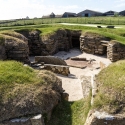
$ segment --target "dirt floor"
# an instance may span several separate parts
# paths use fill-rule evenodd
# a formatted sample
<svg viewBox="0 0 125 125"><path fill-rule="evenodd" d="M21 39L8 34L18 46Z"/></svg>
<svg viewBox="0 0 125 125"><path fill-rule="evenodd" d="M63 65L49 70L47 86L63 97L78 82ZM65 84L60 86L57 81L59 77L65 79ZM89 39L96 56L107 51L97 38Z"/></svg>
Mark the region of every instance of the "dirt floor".
<svg viewBox="0 0 125 125"><path fill-rule="evenodd" d="M100 67L100 63L102 66L102 64L106 66L105 67L109 65L110 63L111 65L111 61L104 56L98 56L90 54L85 53L81 53L79 49L73 49L68 52L62 51L61 51L54 55L55 56L57 56L63 59L67 62L68 65L70 65L70 73L68 77L60 75L57 75L58 77L62 79L62 84L63 88L69 95L69 101L75 101L80 99L83 98L82 86L81 85L80 76L84 75L85 76L91 76L99 73L101 69ZM83 57L87 59L89 61L73 61L69 59L71 57ZM90 65L89 60L93 60ZM75 68L78 67L80 68Z"/></svg>

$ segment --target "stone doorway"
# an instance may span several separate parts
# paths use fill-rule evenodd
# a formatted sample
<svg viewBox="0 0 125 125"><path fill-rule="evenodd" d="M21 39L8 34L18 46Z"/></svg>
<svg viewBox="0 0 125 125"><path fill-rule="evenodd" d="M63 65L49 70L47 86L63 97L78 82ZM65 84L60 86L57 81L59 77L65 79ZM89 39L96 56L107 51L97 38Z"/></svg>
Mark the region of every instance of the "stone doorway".
<svg viewBox="0 0 125 125"><path fill-rule="evenodd" d="M73 48L77 48L80 49L80 43L79 36L72 36L72 46Z"/></svg>

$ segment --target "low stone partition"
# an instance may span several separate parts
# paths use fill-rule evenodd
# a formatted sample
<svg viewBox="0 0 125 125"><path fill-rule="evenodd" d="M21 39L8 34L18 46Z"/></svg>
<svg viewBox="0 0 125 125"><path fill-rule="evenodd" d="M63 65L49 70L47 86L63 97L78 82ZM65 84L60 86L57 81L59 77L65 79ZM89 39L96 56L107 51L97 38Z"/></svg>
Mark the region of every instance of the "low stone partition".
<svg viewBox="0 0 125 125"><path fill-rule="evenodd" d="M55 73L61 74L67 76L68 76L69 72L70 74L69 67L68 66L56 65L48 64L44 64L44 69L49 70Z"/></svg>
<svg viewBox="0 0 125 125"><path fill-rule="evenodd" d="M80 49L82 52L86 52L92 54L97 54L102 55L106 54L106 48L107 48L102 41L106 40L107 39L103 37L98 35L99 34L91 33L86 33L80 36Z"/></svg>
<svg viewBox="0 0 125 125"><path fill-rule="evenodd" d="M38 63L44 62L44 64L48 64L59 65L67 65L65 61L63 59L53 56L35 56L35 62Z"/></svg>
<svg viewBox="0 0 125 125"><path fill-rule="evenodd" d="M88 96L89 96L90 92L92 88L91 83L91 76L87 76L81 75L79 79L81 83L83 92L83 96L84 98Z"/></svg>
<svg viewBox="0 0 125 125"><path fill-rule="evenodd" d="M117 61L121 59L125 59L125 45L122 44L117 41L113 40L109 42L107 49L107 58L108 58L113 62Z"/></svg>

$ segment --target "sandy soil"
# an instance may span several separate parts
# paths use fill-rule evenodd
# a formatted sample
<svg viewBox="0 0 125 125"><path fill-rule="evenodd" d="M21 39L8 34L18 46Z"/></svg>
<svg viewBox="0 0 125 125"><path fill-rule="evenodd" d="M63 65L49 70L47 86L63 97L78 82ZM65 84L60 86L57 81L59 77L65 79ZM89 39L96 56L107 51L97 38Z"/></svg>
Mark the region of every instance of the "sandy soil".
<svg viewBox="0 0 125 125"><path fill-rule="evenodd" d="M69 101L75 101L80 99L83 98L83 95L81 83L79 78L83 75L87 76L91 76L99 73L101 69L99 69L100 65L100 61L104 63L107 67L110 63L111 65L111 61L105 57L102 57L98 56L85 53L81 53L80 50L76 49L73 49L68 52L61 51L54 55L57 56L65 60L66 59L70 57L76 57L74 56L80 57L84 57L88 60L93 59L96 61L93 61L91 66L87 66L86 68L82 69L80 68L70 67L70 73L68 77L63 76L61 75L57 75L58 77L62 79L62 84L63 88L69 95Z"/></svg>

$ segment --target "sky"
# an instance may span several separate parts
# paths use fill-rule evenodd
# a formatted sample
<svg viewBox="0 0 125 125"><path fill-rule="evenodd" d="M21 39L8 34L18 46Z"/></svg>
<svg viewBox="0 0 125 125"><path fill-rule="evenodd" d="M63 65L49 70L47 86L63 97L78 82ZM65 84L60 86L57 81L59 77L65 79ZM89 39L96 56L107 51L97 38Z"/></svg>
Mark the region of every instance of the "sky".
<svg viewBox="0 0 125 125"><path fill-rule="evenodd" d="M30 18L35 18L33 17L41 18L43 15L47 15L51 13L52 12L54 12L54 14L62 14L65 12L71 12L78 13L86 9L88 9L96 11L105 12L111 10L119 12L120 11L125 10L125 0L0 0L0 20L17 19L24 18L27 16Z"/></svg>

